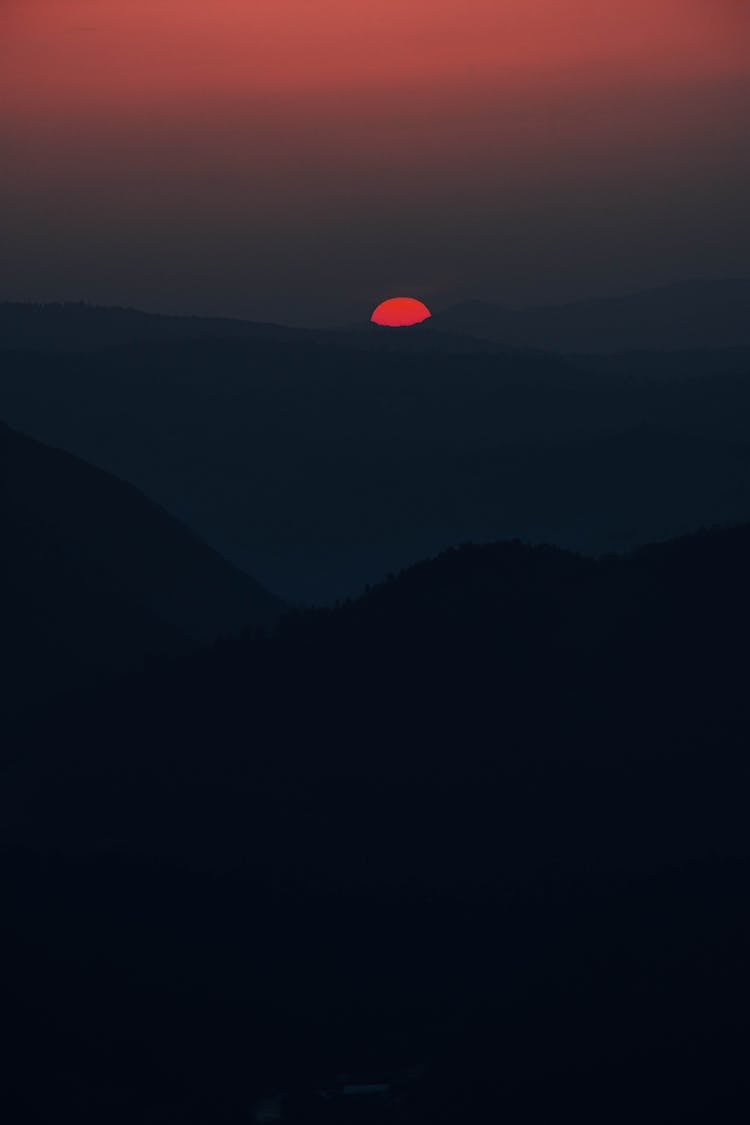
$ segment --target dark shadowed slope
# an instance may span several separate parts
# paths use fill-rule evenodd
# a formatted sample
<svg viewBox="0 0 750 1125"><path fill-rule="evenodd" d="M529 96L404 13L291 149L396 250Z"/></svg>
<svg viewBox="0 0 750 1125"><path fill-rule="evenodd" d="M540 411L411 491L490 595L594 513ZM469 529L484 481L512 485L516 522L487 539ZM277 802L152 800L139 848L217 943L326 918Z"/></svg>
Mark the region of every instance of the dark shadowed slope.
<svg viewBox="0 0 750 1125"><path fill-rule="evenodd" d="M181 650L192 640L210 640L250 625L269 625L278 615L281 605L254 582L228 564L179 523L127 484L68 455L40 444L0 424L0 517L3 527L2 577L3 651L17 683L23 680L21 653L29 668L39 667L26 685L30 690L72 683L83 668L116 670L150 656ZM59 666L59 685L53 669Z"/></svg>
<svg viewBox="0 0 750 1125"><path fill-rule="evenodd" d="M653 546L625 559L592 560L516 542L464 547L414 567L339 610L294 614L269 638L242 638L102 697L87 697L21 726L16 759L2 758L0 837L25 841L37 854L9 849L0 858L7 919L0 950L10 968L3 1011L12 1051L0 1102L8 1120L217 1122L247 1121L256 1098L284 1092L284 1125L364 1121L414 1125L506 1121L527 1125L746 1120L750 833L748 818L750 528L738 527ZM361 1118L319 1094L343 1072L380 1078L413 1069L417 1076L394 1110Z"/></svg>
<svg viewBox="0 0 750 1125"><path fill-rule="evenodd" d="M315 883L382 886L397 879L453 888L519 876L553 861L562 867L663 863L708 848L750 851L745 816L718 815L719 806L744 790L725 786L745 765L735 754L750 733L746 701L747 637L750 633L750 528L707 533L638 552L629 558L594 561L554 549L513 544L462 548L417 566L338 610L309 612L285 618L272 639L237 641L132 693L124 727L109 731L108 754L114 770L121 755L133 773L133 791L103 785L95 805L75 818L73 835L93 841L116 825L134 847L252 866L270 878L310 876ZM53 724L82 755L83 773L92 731L95 762L101 721L97 707L73 706ZM32 769L32 791L68 769L67 759L41 741L42 754ZM46 800L39 792L12 802L37 817ZM32 833L63 831L51 806ZM694 822L688 808L694 801L709 802ZM677 779L682 795L671 804L666 795ZM133 801L143 809L132 823ZM108 701L103 713L122 708Z"/></svg>
<svg viewBox="0 0 750 1125"><path fill-rule="evenodd" d="M615 298L605 298L555 306L510 309L481 301L470 301L433 314L434 327L472 335L513 347L541 347L564 352L608 352L624 350L671 350L697 348L747 347L750 343L750 280L728 280L724 281L683 283Z"/></svg>
<svg viewBox="0 0 750 1125"><path fill-rule="evenodd" d="M0 561L0 612L3 621L0 642L0 713L30 706L36 708L53 697L83 691L96 695L103 682L114 676L141 669L147 662L173 657L188 650L188 641L179 631L120 594L96 569L70 557L65 547L47 528L35 524L26 517L0 502L2 550Z"/></svg>

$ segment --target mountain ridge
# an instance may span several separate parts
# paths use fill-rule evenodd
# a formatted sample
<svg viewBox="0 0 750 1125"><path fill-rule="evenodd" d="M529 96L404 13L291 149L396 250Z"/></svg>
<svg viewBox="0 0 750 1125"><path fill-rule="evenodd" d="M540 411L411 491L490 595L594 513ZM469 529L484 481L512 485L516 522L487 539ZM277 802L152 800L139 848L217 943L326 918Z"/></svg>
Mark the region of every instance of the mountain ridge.
<svg viewBox="0 0 750 1125"><path fill-rule="evenodd" d="M556 304L511 308L478 299L456 304L435 313L433 318L436 326L474 334L491 342L517 347L539 347L564 352L615 352L623 350L678 350L682 348L708 348L750 346L750 280L742 278L711 281L693 280L631 292L615 297L599 297Z"/></svg>
<svg viewBox="0 0 750 1125"><path fill-rule="evenodd" d="M166 314L125 307L98 306L80 302L0 302L0 349L49 347L55 350L90 350L133 341L149 342L200 339L279 339L331 343L348 337L353 346L373 345L414 349L438 335L445 335L447 345L467 349L472 336L496 347L597 353L638 349L667 351L698 347L716 348L750 346L750 280L746 278L702 279L698 278L611 295L515 307L475 298L434 309L431 320L410 330L374 330L365 317L360 325L304 327L253 321L245 318Z"/></svg>

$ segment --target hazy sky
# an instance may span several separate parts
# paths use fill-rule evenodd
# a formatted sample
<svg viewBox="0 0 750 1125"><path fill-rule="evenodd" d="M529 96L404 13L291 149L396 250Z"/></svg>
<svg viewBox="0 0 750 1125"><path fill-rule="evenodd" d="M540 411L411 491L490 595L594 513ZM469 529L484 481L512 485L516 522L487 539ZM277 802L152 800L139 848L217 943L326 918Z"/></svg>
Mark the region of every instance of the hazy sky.
<svg viewBox="0 0 750 1125"><path fill-rule="evenodd" d="M84 299L175 311L218 313L294 321L336 323L362 317L393 292L411 293L432 303L481 295L517 304L623 290L683 278L750 274L750 2L732 0L0 0L0 299Z"/></svg>

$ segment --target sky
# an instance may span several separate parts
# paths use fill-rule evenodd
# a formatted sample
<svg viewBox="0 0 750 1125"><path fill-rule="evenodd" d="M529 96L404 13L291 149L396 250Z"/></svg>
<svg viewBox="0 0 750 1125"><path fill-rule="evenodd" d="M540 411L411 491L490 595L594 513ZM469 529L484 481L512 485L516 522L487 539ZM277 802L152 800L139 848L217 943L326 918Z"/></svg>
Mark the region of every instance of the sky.
<svg viewBox="0 0 750 1125"><path fill-rule="evenodd" d="M520 305L620 292L684 279L750 275L750 3L743 0L0 0L0 299L93 301L172 312L222 314L303 324L366 322L374 306L391 295L412 294L434 307L475 296Z"/></svg>

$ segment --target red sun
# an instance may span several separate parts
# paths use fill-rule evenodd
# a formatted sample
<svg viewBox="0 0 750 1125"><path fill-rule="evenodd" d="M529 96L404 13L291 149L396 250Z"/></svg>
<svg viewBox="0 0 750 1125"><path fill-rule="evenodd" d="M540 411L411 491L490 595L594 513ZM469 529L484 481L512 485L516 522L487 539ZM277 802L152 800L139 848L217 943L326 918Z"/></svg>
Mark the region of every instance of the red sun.
<svg viewBox="0 0 750 1125"><path fill-rule="evenodd" d="M412 326L423 322L431 317L431 313L425 304L417 299L406 297L396 297L387 300L378 305L371 317L371 322L381 326L394 327L401 327Z"/></svg>

